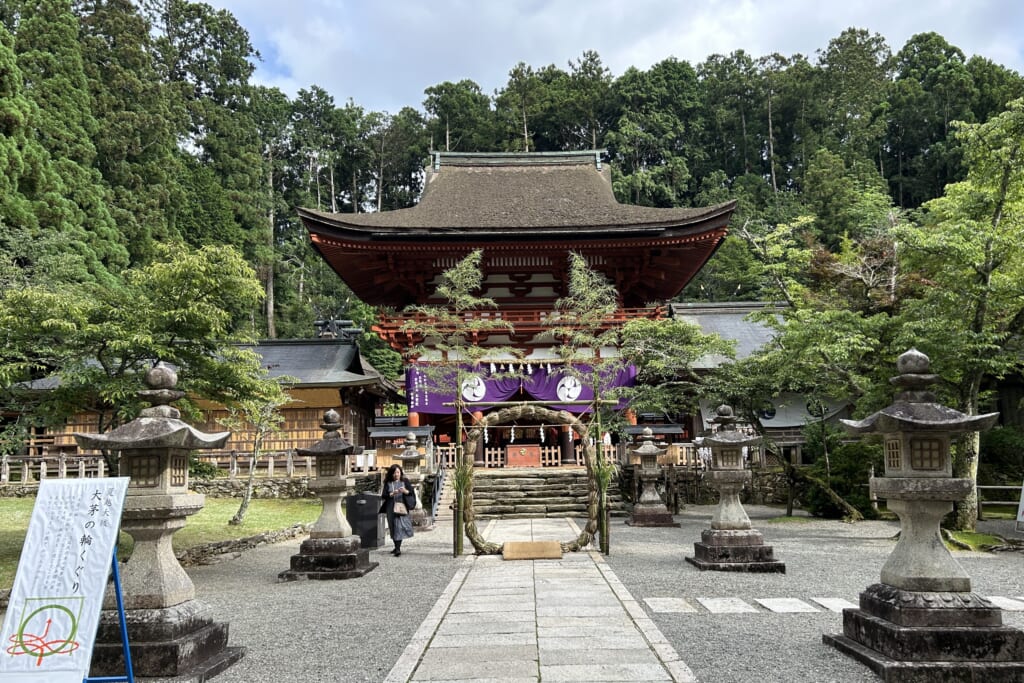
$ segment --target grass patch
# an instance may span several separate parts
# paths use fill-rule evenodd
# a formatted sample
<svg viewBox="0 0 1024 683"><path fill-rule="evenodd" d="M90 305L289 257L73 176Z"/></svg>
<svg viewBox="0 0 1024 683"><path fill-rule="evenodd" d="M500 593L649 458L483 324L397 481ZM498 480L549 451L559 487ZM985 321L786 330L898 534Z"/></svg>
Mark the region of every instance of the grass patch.
<svg viewBox="0 0 1024 683"><path fill-rule="evenodd" d="M322 504L316 499L252 499L243 525L231 526L227 522L238 510L240 499L222 498L207 498L203 509L187 519L186 526L172 536L173 549L177 552L203 544L240 538L274 530L283 529L298 523L313 523L319 516ZM35 498L0 498L0 519L5 520L0 532L0 588L11 588ZM133 543L131 537L122 531L119 540L119 557L129 558Z"/></svg>
<svg viewBox="0 0 1024 683"><path fill-rule="evenodd" d="M985 550L986 546L994 546L1004 544L1004 540L1000 537L989 534L984 534L975 532L961 531L951 531L952 537L962 543L969 545L972 550L979 551Z"/></svg>
<svg viewBox="0 0 1024 683"><path fill-rule="evenodd" d="M1016 519L1017 505L997 505L985 504L983 508L983 513L986 520L993 519Z"/></svg>

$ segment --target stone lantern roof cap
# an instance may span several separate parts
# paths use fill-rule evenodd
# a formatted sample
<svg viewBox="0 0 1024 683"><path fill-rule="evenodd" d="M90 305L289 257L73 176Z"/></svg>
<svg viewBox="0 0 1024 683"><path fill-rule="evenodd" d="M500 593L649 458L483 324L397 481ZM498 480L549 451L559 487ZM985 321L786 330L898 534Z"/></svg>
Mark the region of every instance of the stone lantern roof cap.
<svg viewBox="0 0 1024 683"><path fill-rule="evenodd" d="M665 452L668 448L660 448L654 444L653 437L653 432L650 427L646 427L643 431L640 436L643 440L642 445L633 450L632 453L640 456L647 455L660 455Z"/></svg>
<svg viewBox="0 0 1024 683"><path fill-rule="evenodd" d="M986 430L992 427L998 418L999 412L977 415L968 415L939 403L929 387L938 380L938 376L930 373L930 360L928 356L912 347L897 359L897 370L901 373L889 381L901 389L897 394L893 404L859 421L849 420L839 420L850 433L890 433L902 431L925 431L957 433Z"/></svg>
<svg viewBox="0 0 1024 683"><path fill-rule="evenodd" d="M707 446L732 447L754 446L759 444L763 441L763 437L756 435L749 435L742 432L731 430L727 430L704 436L702 440L702 445Z"/></svg>
<svg viewBox="0 0 1024 683"><path fill-rule="evenodd" d="M79 446L84 449L109 450L126 450L160 448L197 449L215 449L223 447L230 435L230 432L206 434L175 418L166 418L140 417L105 434L87 434L75 433L74 436Z"/></svg>
<svg viewBox="0 0 1024 683"><path fill-rule="evenodd" d="M117 451L162 448L192 449L211 449L222 448L230 436L230 432L208 434L198 430L179 419L180 411L167 404L185 395L176 389L177 375L173 368L158 363L145 374L144 381L149 388L138 392L138 397L151 403L151 407L143 409L139 417L105 434L87 434L77 433L73 435L80 447L84 449L111 450Z"/></svg>
<svg viewBox="0 0 1024 683"><path fill-rule="evenodd" d="M968 415L949 407L936 403L917 403L898 401L860 421L842 419L840 421L850 433L888 433L913 430L918 431L924 430L952 432L956 433L987 430L995 424L999 416L999 412L979 415Z"/></svg>
<svg viewBox="0 0 1024 683"><path fill-rule="evenodd" d="M325 431L324 436L309 448L296 448L296 454L303 457L332 456L354 454L362 451L362 447L356 447L345 439L342 432L341 416L335 409L329 409L325 412L321 426Z"/></svg>
<svg viewBox="0 0 1024 683"><path fill-rule="evenodd" d="M761 443L763 439L757 435L752 436L736 430L735 425L737 419L731 406L723 404L716 409L716 415L708 421L721 427L718 432L704 436L701 443L707 446L734 447L753 446Z"/></svg>

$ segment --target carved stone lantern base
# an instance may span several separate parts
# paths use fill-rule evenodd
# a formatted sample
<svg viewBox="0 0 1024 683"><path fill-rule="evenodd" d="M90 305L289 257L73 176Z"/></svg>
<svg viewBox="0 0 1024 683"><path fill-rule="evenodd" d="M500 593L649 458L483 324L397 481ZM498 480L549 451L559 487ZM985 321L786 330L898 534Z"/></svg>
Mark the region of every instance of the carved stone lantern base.
<svg viewBox="0 0 1024 683"><path fill-rule="evenodd" d="M215 622L208 614L210 608L202 602L193 599L172 607L126 610L125 615L130 636L133 669L136 676L180 679L184 681L204 681L220 673L244 657L246 649L241 647L227 647L229 625L225 622ZM119 621L116 611L104 610L101 615L91 665L91 676L110 676L123 675L125 666Z"/></svg>
<svg viewBox="0 0 1024 683"><path fill-rule="evenodd" d="M888 683L931 683L935 681L982 681L1000 683L1024 680L1024 631L1002 624L1002 610L974 592L927 592L909 591L881 583L868 587L860 596L860 607L843 610L843 635L823 635L823 642L863 663Z"/></svg>
<svg viewBox="0 0 1024 683"><path fill-rule="evenodd" d="M755 529L731 530L710 529L702 531L701 542L694 543L695 556L684 558L700 570L709 570L760 573L785 573L785 563L774 558L772 546L764 544L762 534Z"/></svg>
<svg viewBox="0 0 1024 683"><path fill-rule="evenodd" d="M656 467L643 470L638 474L643 486L642 491L633 509L630 519L626 521L627 525L642 527L680 527L679 523L675 522L667 507L656 490L655 483L660 476L660 471Z"/></svg>
<svg viewBox="0 0 1024 683"><path fill-rule="evenodd" d="M626 522L627 525L639 527L680 527L680 523L675 522L671 514L666 509L658 510L649 510L635 507L631 516Z"/></svg>
<svg viewBox="0 0 1024 683"><path fill-rule="evenodd" d="M631 526L644 527L680 527L680 523L674 521L673 517L664 504L660 500L655 504L645 504L639 501L634 507L631 516L625 523Z"/></svg>
<svg viewBox="0 0 1024 683"><path fill-rule="evenodd" d="M362 577L379 566L378 562L369 562L369 549L362 548L359 535L352 535L342 538L309 538L302 542L299 554L291 556L289 569L278 574L278 581L315 580L338 580Z"/></svg>

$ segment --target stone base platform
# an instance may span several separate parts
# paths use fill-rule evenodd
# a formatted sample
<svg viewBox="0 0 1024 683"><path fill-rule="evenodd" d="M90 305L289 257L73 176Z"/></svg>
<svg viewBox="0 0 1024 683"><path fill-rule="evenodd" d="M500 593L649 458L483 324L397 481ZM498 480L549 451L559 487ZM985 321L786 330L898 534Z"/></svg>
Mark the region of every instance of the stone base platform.
<svg viewBox="0 0 1024 683"><path fill-rule="evenodd" d="M1024 680L1024 632L1002 624L1001 610L985 599L973 593L912 592L903 590L884 584L873 584L860 595L860 608L843 610L843 635L824 635L824 642L868 666L887 683L975 682L982 681L999 683Z"/></svg>
<svg viewBox="0 0 1024 683"><path fill-rule="evenodd" d="M341 580L362 577L380 565L369 561L369 550L361 547L360 537L356 535L341 538L308 538L300 546L300 553L291 557L289 570L285 570L278 575L278 581L313 580Z"/></svg>
<svg viewBox="0 0 1024 683"><path fill-rule="evenodd" d="M228 624L214 621L205 614L209 608L195 599L170 608L126 610L126 617L134 675L141 677L158 677L203 682L222 672L245 655L245 647L227 647ZM125 668L120 628L117 611L105 610L101 616L91 664L91 676L124 676Z"/></svg>
<svg viewBox="0 0 1024 683"><path fill-rule="evenodd" d="M755 530L712 530L702 531L702 542L694 543L695 557L685 557L686 561L703 570L761 573L785 573L785 563L774 558L772 546L763 544L763 535Z"/></svg>
<svg viewBox="0 0 1024 683"><path fill-rule="evenodd" d="M631 516L626 522L628 525L640 527L680 527L679 523L675 522L672 516L664 505L652 506L645 506L637 504L634 508Z"/></svg>

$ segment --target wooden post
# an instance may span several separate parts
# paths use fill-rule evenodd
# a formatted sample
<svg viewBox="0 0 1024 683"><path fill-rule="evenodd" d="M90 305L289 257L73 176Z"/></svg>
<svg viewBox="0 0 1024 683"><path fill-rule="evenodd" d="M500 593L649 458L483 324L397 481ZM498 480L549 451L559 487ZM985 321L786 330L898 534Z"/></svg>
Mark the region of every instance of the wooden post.
<svg viewBox="0 0 1024 683"><path fill-rule="evenodd" d="M267 478L273 478L274 474L274 457L271 453L267 457Z"/></svg>

